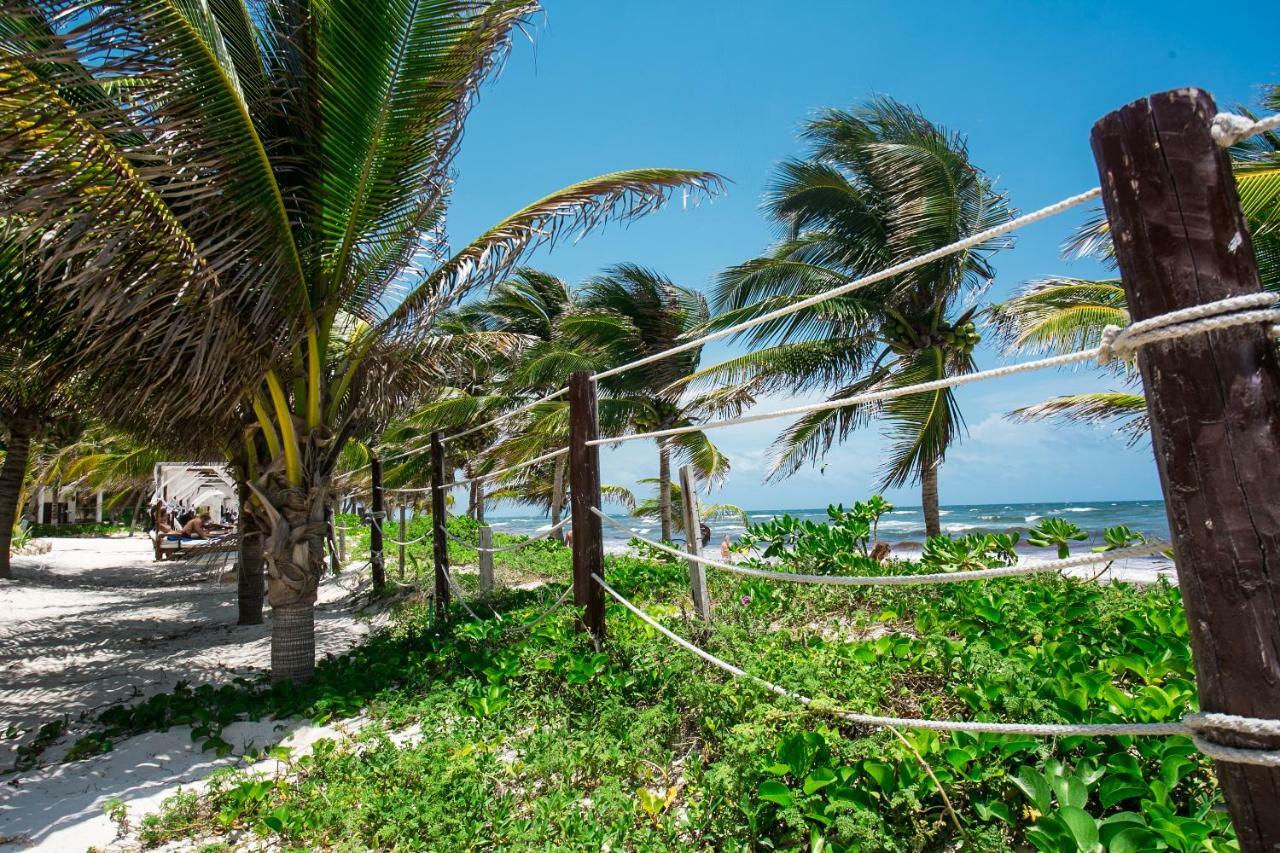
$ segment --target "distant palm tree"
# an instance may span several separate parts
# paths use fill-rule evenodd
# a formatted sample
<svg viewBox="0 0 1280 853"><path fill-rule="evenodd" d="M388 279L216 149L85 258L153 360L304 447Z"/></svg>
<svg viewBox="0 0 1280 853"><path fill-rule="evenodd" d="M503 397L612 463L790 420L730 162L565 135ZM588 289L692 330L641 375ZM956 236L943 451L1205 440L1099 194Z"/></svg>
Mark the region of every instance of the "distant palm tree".
<svg viewBox="0 0 1280 853"><path fill-rule="evenodd" d="M655 271L633 264L620 264L587 281L579 299L599 345L612 349L615 364L625 363L672 348L709 321L709 311L704 295L677 285ZM700 365L701 347L623 372L600 382L603 393L634 404L631 426L635 431L646 432L689 426L715 417L736 415L754 399L745 389L725 389L697 394L679 384ZM700 481L716 482L726 477L731 463L702 430L658 440L658 500L662 537L670 540L674 530L671 491L671 462L692 464ZM601 327L592 322L604 318L615 318L623 322L613 328Z"/></svg>
<svg viewBox="0 0 1280 853"><path fill-rule="evenodd" d="M1125 292L1119 279L1092 280L1067 277L1053 277L1029 283L1011 299L993 307L993 319L1009 353L1062 353L1098 346L1106 325L1125 326L1130 322ZM1266 290L1280 291L1280 135L1270 132L1239 142L1230 149L1242 209L1250 227L1261 283ZM1146 436L1149 428L1146 405L1133 364L1118 362L1105 370L1124 379L1124 388L1060 396L1012 411L1010 417L1020 420L1055 420L1120 426L1118 431L1134 443ZM1097 213L1077 231L1064 249L1067 257L1092 257L1114 267L1114 251L1105 215ZM1261 101L1268 111L1280 111L1280 86L1271 86Z"/></svg>
<svg viewBox="0 0 1280 853"><path fill-rule="evenodd" d="M939 128L915 110L889 98L876 98L851 111L828 109L804 126L808 156L782 163L766 196L764 209L784 234L767 255L725 270L714 289L715 328L721 328L797 302L845 282L927 252L996 225L1011 216L1004 198L970 161L963 136ZM993 276L989 256L1008 242L996 240L742 333L751 352L693 374L692 382L733 383L756 394L826 391L832 399L930 381L972 370L978 312L961 304L984 288ZM891 444L882 466L882 489L919 481L927 530L931 536L940 532L937 483L938 467L964 426L952 391L942 390L807 415L788 428L777 440L769 476L779 479L821 459L831 446L878 417L887 422Z"/></svg>
<svg viewBox="0 0 1280 853"><path fill-rule="evenodd" d="M8 71L0 77L0 126L19 131L0 137L0 160L20 179L15 212L51 218L64 211L59 233L78 234L87 204L148 211L157 225L134 230L125 246L163 246L153 254L187 263L191 286L170 309L175 318L206 319L206 337L191 340L212 354L187 365L193 400L206 403L199 426L226 441L228 455L242 454L252 495L243 514L263 537L273 618L272 667L276 679L307 680L314 668L314 602L323 569L324 521L337 460L351 438L370 439L432 389L437 341L429 334L438 315L471 290L499 278L531 248L606 221L631 219L657 208L674 189L716 190L719 177L699 170L643 169L612 173L562 189L519 210L448 257L443 237L455 153L480 86L499 63L513 33L539 8L532 2L452 0L423 5L377 0L270 3L157 4L146 0L102 0L68 15L50 0L31 0L8 13L0 38ZM100 279L88 272L63 287L68 308L81 306L84 325L129 314L131 302L100 292ZM133 382L159 391L176 366L152 359L133 364ZM106 184L103 197L88 197L68 173ZM140 327L164 326L167 316L136 313ZM138 407L130 398L111 409L122 418Z"/></svg>

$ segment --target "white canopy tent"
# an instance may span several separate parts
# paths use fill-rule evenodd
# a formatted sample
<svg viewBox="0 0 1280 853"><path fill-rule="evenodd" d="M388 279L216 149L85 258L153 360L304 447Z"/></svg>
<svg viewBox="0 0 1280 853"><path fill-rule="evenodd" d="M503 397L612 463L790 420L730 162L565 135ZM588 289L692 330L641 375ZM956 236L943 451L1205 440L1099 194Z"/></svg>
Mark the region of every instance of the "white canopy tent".
<svg viewBox="0 0 1280 853"><path fill-rule="evenodd" d="M183 507L194 509L207 507L216 520L220 519L223 509L238 509L235 482L225 465L214 463L165 462L156 464L154 471L155 490L152 499L152 506L158 501L170 508Z"/></svg>

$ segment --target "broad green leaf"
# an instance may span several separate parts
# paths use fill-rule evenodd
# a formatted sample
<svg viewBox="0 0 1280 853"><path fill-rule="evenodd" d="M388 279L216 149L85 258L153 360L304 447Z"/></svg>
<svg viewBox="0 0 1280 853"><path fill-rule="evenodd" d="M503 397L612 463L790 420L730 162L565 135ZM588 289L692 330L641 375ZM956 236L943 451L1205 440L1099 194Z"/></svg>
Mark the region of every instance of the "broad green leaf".
<svg viewBox="0 0 1280 853"><path fill-rule="evenodd" d="M758 797L763 800L769 801L785 808L792 806L794 801L790 790L780 783L773 781L766 781L761 783L758 792Z"/></svg>
<svg viewBox="0 0 1280 853"><path fill-rule="evenodd" d="M1097 822L1081 808L1070 806L1064 806L1055 814L1069 830L1078 847L1082 851L1095 851L1099 845L1099 835Z"/></svg>

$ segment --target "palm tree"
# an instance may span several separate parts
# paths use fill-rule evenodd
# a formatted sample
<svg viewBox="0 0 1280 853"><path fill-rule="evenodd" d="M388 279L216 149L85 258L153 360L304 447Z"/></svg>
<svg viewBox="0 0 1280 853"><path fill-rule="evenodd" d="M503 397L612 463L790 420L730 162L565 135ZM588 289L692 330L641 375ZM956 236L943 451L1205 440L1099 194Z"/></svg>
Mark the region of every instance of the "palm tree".
<svg viewBox="0 0 1280 853"><path fill-rule="evenodd" d="M970 162L964 137L936 126L915 110L889 98L876 98L850 111L828 109L804 126L807 156L781 163L765 198L765 210L783 234L768 254L722 272L712 295L717 316L709 326L723 328L797 302L848 281L980 232L1010 217L1009 207L988 178ZM951 256L876 285L832 299L741 334L752 351L694 374L690 381L731 383L757 394L826 391L832 399L935 380L973 370L976 310L960 308L963 299L982 290L993 276L989 256L1007 243L1000 240ZM928 534L940 533L937 486L938 468L964 426L953 393L943 390L896 398L883 404L853 406L807 415L787 428L776 441L769 477L782 478L822 458L831 446L878 416L886 422L891 444L883 465L882 489L919 481Z"/></svg>
<svg viewBox="0 0 1280 853"><path fill-rule="evenodd" d="M218 352L202 367L215 389L197 394L231 454L243 453L252 498L243 514L262 533L273 614L272 669L276 679L306 680L314 667L314 604L323 562L324 521L337 460L351 437L372 437L431 387L438 344L429 333L437 316L470 290L499 278L530 249L611 219L630 219L658 208L674 188L715 191L719 177L699 170L642 169L613 173L564 188L519 210L447 258L442 230L451 186L450 167L478 88L500 61L511 35L538 8L532 2L450 0L425 6L380 0L166 5L143 0L107 0L67 17L49 0L27 4L19 17L39 21L40 37L3 35L16 75L0 76L7 129L23 114L37 113L81 145L53 149L27 133L20 148L5 142L0 163L23 163L22 181L39 189L43 204L79 216L78 199L54 194L72 157L102 151L123 206L147 204L162 218L166 252L191 261L209 295L204 303L173 308L205 318ZM95 279L86 274L65 289L67 301L90 300ZM140 229L132 242L146 244L154 236ZM223 399L218 410L206 404L214 393ZM242 416L252 412L252 425L241 433Z"/></svg>
<svg viewBox="0 0 1280 853"><path fill-rule="evenodd" d="M992 308L995 324L1007 352L1025 354L1062 353L1098 346L1106 325L1125 326L1130 322L1124 289L1118 278L1092 280L1069 277L1052 277L1030 282L1012 298ZM1266 290L1280 291L1280 135L1271 131L1239 142L1230 149L1242 208L1250 227L1262 285ZM1096 424L1116 424L1131 443L1141 440L1149 430L1146 405L1133 364L1116 362L1107 370L1124 378L1123 388L1061 396L1014 410L1009 417L1020 420L1055 420ZM1098 212L1075 233L1063 251L1067 257L1092 257L1114 268L1114 253L1105 216ZM1269 87L1261 105L1270 112L1280 110L1280 85Z"/></svg>
<svg viewBox="0 0 1280 853"><path fill-rule="evenodd" d="M657 272L634 264L618 264L586 282L580 299L591 336L614 353L614 364L625 363L667 350L707 323L710 314L704 295L678 285ZM681 386L680 381L697 369L701 356L700 346L602 380L602 392L627 401L636 407L631 426L637 431L644 432L689 426L714 417L734 416L754 400L748 391L737 389L696 394ZM663 540L671 539L673 532L671 462L693 465L699 480L714 483L726 477L731 463L702 430L658 440L658 500ZM618 321L613 327L600 325L601 319Z"/></svg>

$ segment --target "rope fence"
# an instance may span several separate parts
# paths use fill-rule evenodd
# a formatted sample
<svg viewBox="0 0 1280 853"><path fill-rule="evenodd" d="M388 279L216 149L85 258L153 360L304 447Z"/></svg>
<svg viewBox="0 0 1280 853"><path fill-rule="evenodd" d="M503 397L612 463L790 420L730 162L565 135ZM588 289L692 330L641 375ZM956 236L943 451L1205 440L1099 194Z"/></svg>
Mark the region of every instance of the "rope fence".
<svg viewBox="0 0 1280 853"><path fill-rule="evenodd" d="M451 588L470 617L478 619L449 569L445 537L481 554L481 589L492 583L492 560L486 576L484 556L520 549L574 523L573 583L525 629L534 626L573 597L581 609L578 623L598 643L605 640L605 595L668 640L728 674L819 713L867 726L1046 737L1185 736L1213 760L1280 769L1280 719L1236 713L1193 713L1171 722L1036 723L890 717L839 709L744 671L672 632L605 581L602 524L633 532L602 511L598 448L865 405L1041 370L1139 358L1173 541L1178 545L1185 595L1199 595L1197 623L1189 634L1198 680L1222 711L1268 712L1280 718L1280 700L1268 675L1266 651L1280 644L1280 609L1254 600L1268 585L1268 544L1280 539L1274 512L1250 512L1250 504L1280 504L1280 490L1267 478L1240 478L1231 464L1261 465L1280 456L1280 440L1268 419L1280 408L1273 341L1280 333L1280 308L1275 294L1260 292L1251 256L1239 252L1247 227L1231 192L1230 164L1223 149L1258 134L1280 130L1280 114L1259 120L1204 109L1196 90L1179 90L1129 105L1094 126L1094 148L1103 184L798 301L719 329L704 327L701 333L664 350L601 371L573 373L567 386L449 436L432 434L433 471L431 487L395 491L432 493L438 606L446 605ZM595 383L761 326L971 249L1099 199L1104 200L1129 311L1148 318L1123 327L1106 326L1097 346L1059 355L814 403L667 429L600 437ZM443 492L557 459L573 451L567 475L572 515L532 538L497 549L464 542L446 529ZM856 587L937 585L1052 573L1170 551L1171 542L1152 542L1072 557L969 571L856 576L791 573L702 557L696 536L681 549L637 535L638 542L688 562L692 596L706 625L712 624L703 568L783 582ZM514 465L446 484L441 445L504 423L541 405L567 397L570 445ZM1280 775L1218 774L1228 803L1273 802ZM696 530L700 520L694 488L682 488L686 530ZM1202 346L1151 347L1227 331ZM1184 183L1204 192L1168 192ZM1188 495L1214 495L1190 504Z"/></svg>

